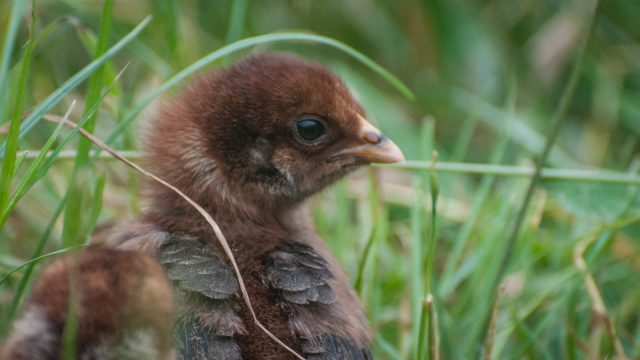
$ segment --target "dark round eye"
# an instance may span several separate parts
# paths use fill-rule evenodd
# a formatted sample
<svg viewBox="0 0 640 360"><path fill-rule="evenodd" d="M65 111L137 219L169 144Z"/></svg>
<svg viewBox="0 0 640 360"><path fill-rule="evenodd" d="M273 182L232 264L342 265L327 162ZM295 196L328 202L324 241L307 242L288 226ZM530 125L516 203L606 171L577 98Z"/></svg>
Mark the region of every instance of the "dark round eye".
<svg viewBox="0 0 640 360"><path fill-rule="evenodd" d="M326 130L324 125L321 121L311 118L303 118L296 121L296 130L300 138L306 141L314 141L319 139L326 135Z"/></svg>

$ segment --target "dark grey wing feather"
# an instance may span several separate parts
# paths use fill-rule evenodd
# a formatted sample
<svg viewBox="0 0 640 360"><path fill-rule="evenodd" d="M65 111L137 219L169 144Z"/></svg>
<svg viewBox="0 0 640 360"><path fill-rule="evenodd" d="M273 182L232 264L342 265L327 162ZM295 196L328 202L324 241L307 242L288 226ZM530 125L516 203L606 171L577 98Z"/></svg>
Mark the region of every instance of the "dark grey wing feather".
<svg viewBox="0 0 640 360"><path fill-rule="evenodd" d="M312 307L318 311L318 316L321 316L322 308L325 304L333 304L337 300L336 295L331 286L336 280L328 267L328 263L314 251L312 247L303 244L291 242L284 245L267 255L265 261L270 287L281 295L282 300L289 303L293 306L299 306L305 308ZM305 359L312 360L368 360L372 359L369 349L354 341L330 334L324 334L310 339L298 333L298 335Z"/></svg>
<svg viewBox="0 0 640 360"><path fill-rule="evenodd" d="M198 293L208 298L218 300L226 299L238 291L238 284L234 274L226 262L208 247L193 236L185 235L175 235L163 246L159 261L167 270L167 276L185 290Z"/></svg>
<svg viewBox="0 0 640 360"><path fill-rule="evenodd" d="M179 359L190 360L207 360L211 359L230 360L242 360L241 350L235 341L231 336L217 336L212 329L205 326L196 318L183 319L176 327L174 331L178 344Z"/></svg>
<svg viewBox="0 0 640 360"><path fill-rule="evenodd" d="M196 237L186 234L172 234L170 238L163 246L159 258L160 262L165 268L168 276L176 285L176 291L184 295L178 305L184 307L183 315L178 321L174 331L174 336L177 341L178 358L186 360L203 360L207 359L242 360L241 351L233 337L242 326L240 319L231 306L229 302L239 288L235 275L225 261L210 248Z"/></svg>
<svg viewBox="0 0 640 360"><path fill-rule="evenodd" d="M330 286L336 280L327 267L326 261L314 252L312 248L306 245L297 243L288 243L267 255L266 264L268 280L272 288L281 292L283 298L287 301L297 304L319 303L330 304L336 301L336 296Z"/></svg>
<svg viewBox="0 0 640 360"><path fill-rule="evenodd" d="M353 342L333 335L325 335L318 338L311 340L304 338L301 339L303 352L307 360L343 360L347 359L352 360L369 360L373 359L369 349L360 347Z"/></svg>

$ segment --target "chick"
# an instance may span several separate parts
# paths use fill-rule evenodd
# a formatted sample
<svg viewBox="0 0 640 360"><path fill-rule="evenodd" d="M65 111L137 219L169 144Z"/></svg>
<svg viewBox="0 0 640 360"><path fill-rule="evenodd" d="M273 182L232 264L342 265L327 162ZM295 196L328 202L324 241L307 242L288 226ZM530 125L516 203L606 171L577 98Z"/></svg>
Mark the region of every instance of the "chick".
<svg viewBox="0 0 640 360"><path fill-rule="evenodd" d="M171 331L173 324L173 306L172 289L162 267L152 258L143 254L112 249L91 248L76 254L69 255L48 265L36 283L21 318L17 320L0 356L4 360L37 360L60 359L63 351L63 336L68 318L69 300L72 293L77 297L75 352L77 359L90 359L99 360L114 359L169 360L175 358L172 348Z"/></svg>
<svg viewBox="0 0 640 360"><path fill-rule="evenodd" d="M304 200L361 166L373 162L391 163L404 160L397 146L366 120L366 114L340 79L323 66L290 55L258 53L225 69L216 71L197 81L163 109L148 125L145 143L145 162L149 169L181 190L207 210L220 226L234 253L258 318L276 336L308 359L370 359L370 335L362 307L342 270L314 229L314 223L304 207ZM95 235L96 243L151 254L162 264L174 286L178 318L173 332L180 359L289 359L293 356L263 333L254 323L240 296L237 280L213 232L201 216L179 196L159 184L151 182L144 187L148 207L139 218L118 224Z"/></svg>

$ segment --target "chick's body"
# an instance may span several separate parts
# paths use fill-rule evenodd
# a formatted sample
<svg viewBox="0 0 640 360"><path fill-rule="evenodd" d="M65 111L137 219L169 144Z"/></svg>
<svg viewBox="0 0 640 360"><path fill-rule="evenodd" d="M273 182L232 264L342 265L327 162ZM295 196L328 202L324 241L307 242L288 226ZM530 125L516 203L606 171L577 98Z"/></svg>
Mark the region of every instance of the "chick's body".
<svg viewBox="0 0 640 360"><path fill-rule="evenodd" d="M308 359L369 359L369 335L363 310L346 277L317 234L303 204L305 199L361 165L373 162L393 162L403 159L400 150L368 122L363 111L340 80L324 67L287 55L264 54L252 56L224 70L217 71L198 81L164 109L163 113L150 121L146 136L146 161L151 170L184 192L207 210L220 226L234 253L258 318L273 334ZM241 297L237 281L210 227L196 211L174 193L155 183L148 183L146 195L149 207L140 218L116 225L97 234L95 242L129 250L142 251L155 257L164 267L174 286L178 314L174 331L179 357L186 359L287 359L293 356L256 327Z"/></svg>
<svg viewBox="0 0 640 360"><path fill-rule="evenodd" d="M83 360L129 359L144 360L170 360L175 358L172 348L171 333L173 322L173 308L172 289L162 267L152 258L143 254L119 250L91 247L81 252L66 256L49 264L35 283L31 296L22 315L14 324L13 330L0 352L0 360L49 360L60 359L65 350L74 349L75 358ZM72 342L64 340L63 335L68 327L70 298L75 298L75 337Z"/></svg>

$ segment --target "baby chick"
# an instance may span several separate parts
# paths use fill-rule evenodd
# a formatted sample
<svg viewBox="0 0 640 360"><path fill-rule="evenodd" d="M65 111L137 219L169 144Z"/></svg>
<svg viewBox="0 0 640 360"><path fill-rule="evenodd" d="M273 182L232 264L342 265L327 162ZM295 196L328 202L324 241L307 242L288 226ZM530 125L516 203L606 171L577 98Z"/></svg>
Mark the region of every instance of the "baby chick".
<svg viewBox="0 0 640 360"><path fill-rule="evenodd" d="M359 167L373 162L390 163L404 160L397 146L366 120L366 114L340 79L323 66L290 55L258 54L202 78L165 106L161 114L151 119L146 132L145 163L150 170L181 190L207 210L220 226L234 253L258 318L273 334L307 359L372 359L369 348L370 336L363 310L343 271L314 229L314 223L303 205L306 199ZM238 282L212 230L200 214L175 193L154 182L145 185L146 210L137 218L105 228L94 236L94 244L151 255L162 265L173 284L177 315L173 333L179 359L288 359L294 356L257 328L241 297ZM37 302L29 306L24 318L41 316L46 309L53 307L57 326L62 326L65 317L58 313L67 306L53 302L38 294L56 287L47 271L33 295ZM108 307L119 309L117 299L105 298L95 300L107 310L103 314L91 303L88 308L98 312L95 316L122 319ZM131 276L137 280L135 264L112 267L113 276ZM83 346L94 333L80 326L78 342ZM112 334L122 324L106 319L105 334ZM145 298L149 310L155 308L157 299ZM153 316L164 323L166 312ZM131 259L132 263L154 266L138 259Z"/></svg>

